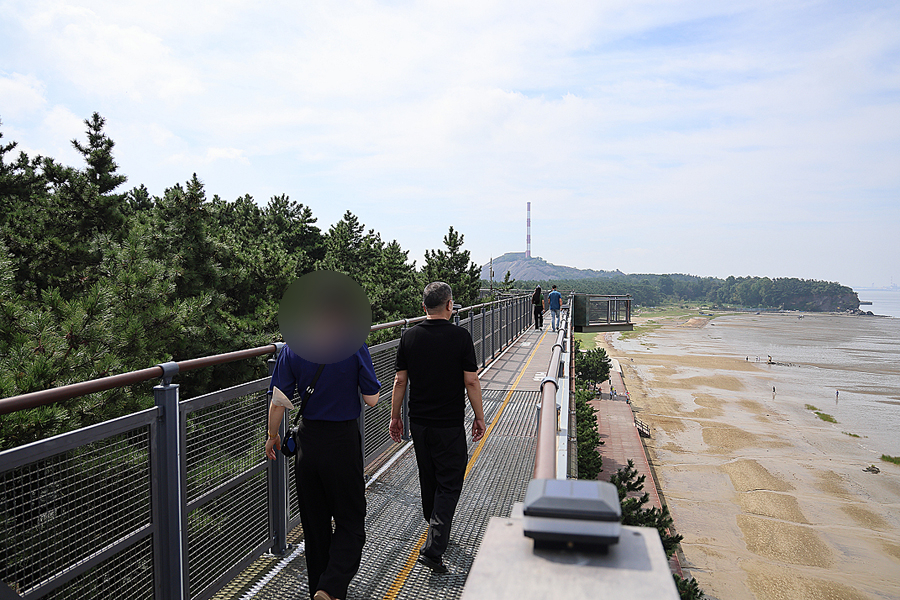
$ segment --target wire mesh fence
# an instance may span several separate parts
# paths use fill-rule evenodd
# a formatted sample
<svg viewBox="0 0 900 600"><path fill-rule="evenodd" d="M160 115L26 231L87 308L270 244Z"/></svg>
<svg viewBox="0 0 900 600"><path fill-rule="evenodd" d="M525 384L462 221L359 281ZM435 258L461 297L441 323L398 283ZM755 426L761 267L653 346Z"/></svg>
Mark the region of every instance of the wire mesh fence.
<svg viewBox="0 0 900 600"><path fill-rule="evenodd" d="M288 523L297 523L299 512L292 472L282 498L272 497L273 469L267 467L264 452L268 378L177 403L176 414L167 414L158 396L158 407L0 453L0 584L23 598L120 599L163 598L164 579L180 579L163 565L177 548L163 547L163 539L183 540L184 554L180 575L186 597L199 600L211 597L230 577L272 546L277 526L273 519L273 503L285 507ZM401 328L395 328L395 338L369 348L381 387L377 406L365 408L362 431L366 465L392 448L388 432L395 359ZM459 323L472 334L479 366L487 362L524 329L524 299L511 299L482 311L468 311ZM166 452L180 456L178 463L164 462ZM167 470L166 464L180 464L178 473ZM174 501L174 510L160 510Z"/></svg>
<svg viewBox="0 0 900 600"><path fill-rule="evenodd" d="M104 587L92 582L103 581L99 573L119 555L143 555L143 565L152 564L152 556L135 549L149 539L152 532L151 455L152 416L146 412L88 428L4 452L0 476L0 581L24 598L47 597L51 591L73 598L103 598L112 596Z"/></svg>

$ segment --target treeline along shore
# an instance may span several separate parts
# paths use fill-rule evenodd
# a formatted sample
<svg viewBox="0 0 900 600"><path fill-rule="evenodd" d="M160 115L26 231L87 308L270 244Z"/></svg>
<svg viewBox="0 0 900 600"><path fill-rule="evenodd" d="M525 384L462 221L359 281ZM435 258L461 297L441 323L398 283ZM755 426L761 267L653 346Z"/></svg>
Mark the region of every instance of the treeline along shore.
<svg viewBox="0 0 900 600"><path fill-rule="evenodd" d="M714 306L743 307L749 309L773 309L818 312L832 312L859 311L860 302L857 294L853 289L835 282L790 278L746 277L729 276L725 279L677 274L656 275L650 274L629 274L613 273L602 277L579 279L565 279L538 281L517 281L516 286L532 289L539 284L546 290L553 283L563 290L606 295L631 295L635 304L642 306L655 306L672 302L703 302Z"/></svg>
<svg viewBox="0 0 900 600"><path fill-rule="evenodd" d="M463 246L464 235L450 227L440 249L426 251L426 261L419 269L396 240L388 242L349 212L325 231L319 226L311 208L279 194L262 205L248 194L232 201L209 195L196 173L184 184L176 183L155 197L142 184L128 189L113 156L114 143L104 132L104 119L97 113L85 121L86 139L71 142L84 159L82 167L65 166L51 158L16 153L16 143L0 139L0 398L144 368L170 360L181 360L258 346L280 339L277 322L278 305L286 285L304 274L321 268L347 273L363 286L371 302L373 323L386 322L421 315L421 291L426 281L442 280L451 284L457 301L467 306L477 302L480 272ZM120 416L152 405L151 383L143 384L0 417L0 450ZM263 361L243 361L179 375L184 398L265 376ZM373 344L392 332L375 332L369 340Z"/></svg>

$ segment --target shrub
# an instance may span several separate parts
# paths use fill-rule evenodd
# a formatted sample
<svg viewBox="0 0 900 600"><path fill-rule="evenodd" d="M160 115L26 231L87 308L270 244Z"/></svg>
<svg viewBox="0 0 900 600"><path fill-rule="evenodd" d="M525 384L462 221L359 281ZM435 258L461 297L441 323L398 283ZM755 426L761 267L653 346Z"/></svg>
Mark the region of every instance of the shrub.
<svg viewBox="0 0 900 600"><path fill-rule="evenodd" d="M600 439L594 408L588 403L593 394L585 390L576 390L575 395L578 475L579 479L596 479L602 468L602 458L599 453L598 446L604 444Z"/></svg>

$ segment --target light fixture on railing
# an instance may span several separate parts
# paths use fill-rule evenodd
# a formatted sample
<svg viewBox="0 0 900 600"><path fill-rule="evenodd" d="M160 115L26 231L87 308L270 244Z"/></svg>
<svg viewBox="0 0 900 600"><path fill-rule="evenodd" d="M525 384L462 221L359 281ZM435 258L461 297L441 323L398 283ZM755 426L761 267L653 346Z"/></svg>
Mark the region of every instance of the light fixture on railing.
<svg viewBox="0 0 900 600"><path fill-rule="evenodd" d="M621 508L616 487L608 482L588 480L533 479L529 482L524 502L524 535L534 539L534 549L568 549L584 551L605 552L610 546L618 543L621 527Z"/></svg>

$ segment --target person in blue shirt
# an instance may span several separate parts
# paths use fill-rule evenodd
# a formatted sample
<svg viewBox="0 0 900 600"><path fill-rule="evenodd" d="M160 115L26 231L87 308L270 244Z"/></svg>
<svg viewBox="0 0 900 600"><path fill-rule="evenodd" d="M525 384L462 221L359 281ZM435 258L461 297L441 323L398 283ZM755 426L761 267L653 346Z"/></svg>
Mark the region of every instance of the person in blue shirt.
<svg viewBox="0 0 900 600"><path fill-rule="evenodd" d="M561 294L557 289L557 285L552 285L551 291L548 296L548 306L551 313L551 325L553 331L557 331L560 325Z"/></svg>
<svg viewBox="0 0 900 600"><path fill-rule="evenodd" d="M341 361L325 365L306 404L298 434L298 450L295 456L294 473L304 538L310 596L315 600L334 600L346 597L349 584L359 569L365 538L364 522L366 509L362 448L357 421L361 411L360 394L367 406L374 406L378 401L381 384L377 378L368 348L365 344L352 355ZM294 408L290 400L296 390L305 390L312 383L319 366L298 356L286 344L278 357L269 388L274 396L269 408L266 453L269 459L276 460L281 446L279 430L286 408ZM297 409L302 394L298 394Z"/></svg>

